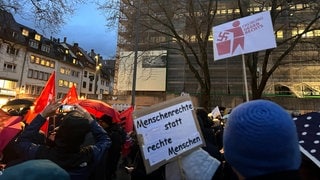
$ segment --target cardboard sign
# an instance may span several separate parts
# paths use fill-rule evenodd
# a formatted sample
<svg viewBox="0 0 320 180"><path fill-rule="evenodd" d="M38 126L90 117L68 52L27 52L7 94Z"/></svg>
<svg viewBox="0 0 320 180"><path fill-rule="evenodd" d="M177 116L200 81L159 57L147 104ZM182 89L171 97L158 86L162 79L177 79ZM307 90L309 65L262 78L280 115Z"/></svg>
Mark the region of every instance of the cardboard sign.
<svg viewBox="0 0 320 180"><path fill-rule="evenodd" d="M204 145L205 143L199 126L191 99L189 96L182 96L162 103L141 110L135 111L133 115L134 119L134 125L137 135L147 174L151 172L170 161L174 160L180 156L190 152L195 149Z"/></svg>

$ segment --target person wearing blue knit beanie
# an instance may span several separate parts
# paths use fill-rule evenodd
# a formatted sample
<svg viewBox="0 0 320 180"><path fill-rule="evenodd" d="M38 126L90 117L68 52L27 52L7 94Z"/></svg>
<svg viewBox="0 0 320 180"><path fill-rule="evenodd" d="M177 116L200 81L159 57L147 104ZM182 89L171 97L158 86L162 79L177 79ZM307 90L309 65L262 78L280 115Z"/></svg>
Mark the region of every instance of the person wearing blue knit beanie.
<svg viewBox="0 0 320 180"><path fill-rule="evenodd" d="M300 179L299 170L301 163L301 154L299 147L297 132L295 125L289 113L279 105L271 101L265 100L254 100L240 104L235 108L234 108L229 116L226 126L224 130L223 139L224 156L226 161L230 164L240 180L245 179Z"/></svg>

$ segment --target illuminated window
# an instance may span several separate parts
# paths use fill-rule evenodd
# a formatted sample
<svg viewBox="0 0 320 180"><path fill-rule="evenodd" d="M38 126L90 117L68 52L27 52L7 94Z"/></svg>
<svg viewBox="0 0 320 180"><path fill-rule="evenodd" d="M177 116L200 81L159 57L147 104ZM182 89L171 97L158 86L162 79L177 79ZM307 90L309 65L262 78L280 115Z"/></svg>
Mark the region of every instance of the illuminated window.
<svg viewBox="0 0 320 180"><path fill-rule="evenodd" d="M65 51L65 54L69 54L69 50L67 48Z"/></svg>
<svg viewBox="0 0 320 180"><path fill-rule="evenodd" d="M190 38L191 42L196 42L196 40L197 40L195 35L192 35Z"/></svg>
<svg viewBox="0 0 320 180"><path fill-rule="evenodd" d="M46 61L46 65L44 66L50 67L50 61L48 61L50 60Z"/></svg>
<svg viewBox="0 0 320 180"><path fill-rule="evenodd" d="M38 57L36 57L35 63L38 64L40 64L40 58Z"/></svg>
<svg viewBox="0 0 320 180"><path fill-rule="evenodd" d="M38 41L42 40L41 39L41 35L37 34L36 34L34 39Z"/></svg>
<svg viewBox="0 0 320 180"><path fill-rule="evenodd" d="M22 30L22 35L25 36L29 36L29 31L25 29Z"/></svg>
<svg viewBox="0 0 320 180"><path fill-rule="evenodd" d="M314 32L312 31L310 31L306 33L306 37L314 37Z"/></svg>
<svg viewBox="0 0 320 180"><path fill-rule="evenodd" d="M291 32L292 36L296 36L298 33L298 31L296 30L292 30Z"/></svg>
<svg viewBox="0 0 320 180"><path fill-rule="evenodd" d="M58 86L61 87L63 86L63 80L59 80L58 82Z"/></svg>
<svg viewBox="0 0 320 180"><path fill-rule="evenodd" d="M314 36L320 36L320 30L314 30Z"/></svg>
<svg viewBox="0 0 320 180"><path fill-rule="evenodd" d="M83 56L83 55L79 50L76 54L76 55Z"/></svg>
<svg viewBox="0 0 320 180"><path fill-rule="evenodd" d="M233 13L233 9L228 9L227 12L228 14L232 14Z"/></svg>
<svg viewBox="0 0 320 180"><path fill-rule="evenodd" d="M45 59L41 59L41 63L40 64L44 66L45 66L46 62Z"/></svg>
<svg viewBox="0 0 320 180"><path fill-rule="evenodd" d="M50 62L50 67L53 68L55 67L55 62L53 61Z"/></svg>
<svg viewBox="0 0 320 180"><path fill-rule="evenodd" d="M258 7L254 7L254 12L260 12L260 8Z"/></svg>
<svg viewBox="0 0 320 180"><path fill-rule="evenodd" d="M33 63L35 62L35 56L31 55L30 58L30 62Z"/></svg>
<svg viewBox="0 0 320 180"><path fill-rule="evenodd" d="M65 68L61 67L60 69L60 73L63 74L65 74Z"/></svg>
<svg viewBox="0 0 320 180"><path fill-rule="evenodd" d="M306 33L303 34L302 33L305 31L302 29L298 31L299 34L302 34L302 35L302 37L307 37Z"/></svg>
<svg viewBox="0 0 320 180"><path fill-rule="evenodd" d="M65 87L69 87L69 82L68 81L64 81L63 83Z"/></svg>
<svg viewBox="0 0 320 180"><path fill-rule="evenodd" d="M240 13L240 9L235 9L234 12L236 13Z"/></svg>
<svg viewBox="0 0 320 180"><path fill-rule="evenodd" d="M280 31L277 31L276 37L280 39L284 38L283 37L283 31L279 30Z"/></svg>
<svg viewBox="0 0 320 180"><path fill-rule="evenodd" d="M301 4L296 4L296 9L299 10L303 9L303 5Z"/></svg>

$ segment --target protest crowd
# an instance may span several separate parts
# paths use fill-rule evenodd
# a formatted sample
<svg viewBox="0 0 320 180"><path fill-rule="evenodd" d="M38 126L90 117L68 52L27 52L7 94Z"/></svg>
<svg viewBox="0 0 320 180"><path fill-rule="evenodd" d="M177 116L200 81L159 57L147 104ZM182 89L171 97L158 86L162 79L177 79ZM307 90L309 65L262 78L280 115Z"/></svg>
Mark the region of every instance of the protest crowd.
<svg viewBox="0 0 320 180"><path fill-rule="evenodd" d="M131 107L121 113L110 107L102 111L97 111L109 106L97 101L79 101L73 87L63 100L55 100L46 87L34 104L34 108L24 112L18 116L9 114L1 110L0 125L1 164L0 179L39 179L104 180L119 179L118 174L120 169L125 170L131 180L139 179L168 180L211 180L274 179L311 180L320 178L319 163L317 156L311 158L307 147L301 145L300 134L297 128L298 116L294 121L292 116L281 106L271 101L265 100L254 100L242 103L228 112L224 112L224 108L217 107L210 113L200 108L194 108L188 99L177 106L170 101L173 110L160 111L145 120L140 117L138 112L135 117L141 124L134 129L133 116L134 109ZM169 118L170 128L164 129L167 133L152 131L156 135L151 137L147 128L153 128L159 123L166 127ZM144 133L150 135L143 140L143 143L151 142L146 151L142 151L141 139ZM187 132L174 130L174 129L188 127ZM188 108L178 111L181 104L185 104ZM166 137L170 132L174 132L170 138ZM166 138L160 139L151 139L161 136ZM103 105L96 109L92 108L97 105ZM153 121L152 117L162 116ZM188 126L194 122L194 127ZM163 161L162 156L168 156ZM311 154L317 150L312 149ZM316 121L319 125L320 118ZM180 140L188 136L186 140ZM175 142L177 136L179 141ZM308 141L305 137L303 141Z"/></svg>

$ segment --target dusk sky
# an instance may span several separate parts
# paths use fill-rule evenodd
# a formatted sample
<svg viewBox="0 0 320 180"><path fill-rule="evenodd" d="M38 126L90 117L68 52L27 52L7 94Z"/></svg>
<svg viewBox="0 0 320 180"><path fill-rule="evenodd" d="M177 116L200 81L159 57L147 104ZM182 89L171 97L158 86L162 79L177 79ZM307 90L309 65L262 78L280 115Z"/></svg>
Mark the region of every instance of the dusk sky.
<svg viewBox="0 0 320 180"><path fill-rule="evenodd" d="M92 48L97 53L99 54L105 59L115 56L116 49L117 31L115 30L111 30L106 27L106 22L105 18L97 8L95 4L89 4L79 5L74 14L70 17L68 22L61 28L60 32L56 35L51 36L55 38L60 38L60 41L63 41L64 37L66 37L69 44L78 43L80 47L81 47L88 52L90 52ZM25 25L34 29L41 34L41 30L36 29L31 22L24 20L15 17L17 22L21 24ZM47 38L50 38L50 35L46 35Z"/></svg>

